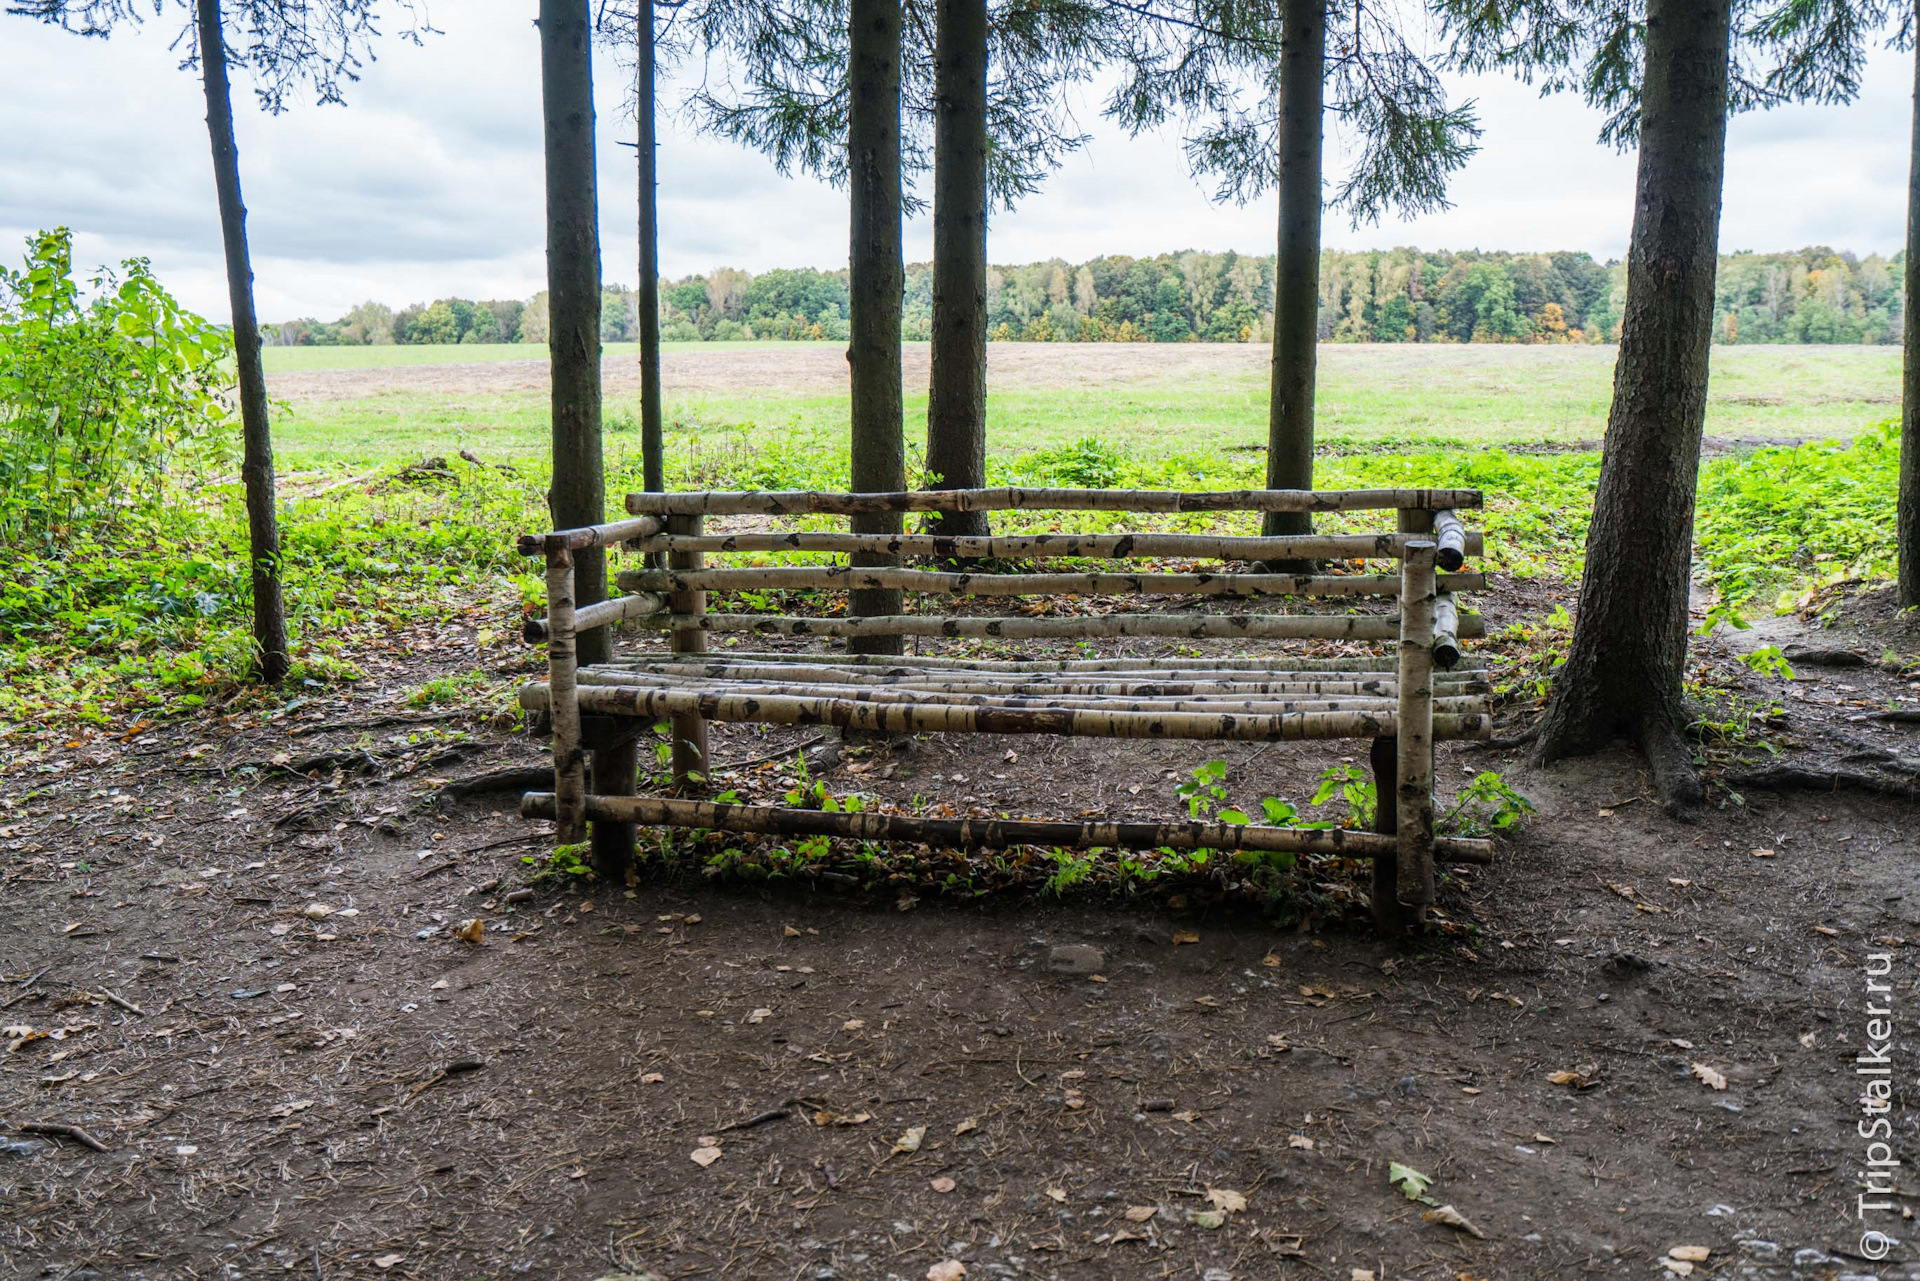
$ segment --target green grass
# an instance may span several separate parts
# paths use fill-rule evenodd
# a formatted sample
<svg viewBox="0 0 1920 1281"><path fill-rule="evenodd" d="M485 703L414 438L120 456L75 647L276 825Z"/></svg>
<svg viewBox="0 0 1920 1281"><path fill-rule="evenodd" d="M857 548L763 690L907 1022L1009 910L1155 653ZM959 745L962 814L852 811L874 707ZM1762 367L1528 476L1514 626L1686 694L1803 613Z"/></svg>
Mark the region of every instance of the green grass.
<svg viewBox="0 0 1920 1281"><path fill-rule="evenodd" d="M538 347L274 348L269 368L284 375L273 387L286 406L275 425L283 462L291 468L335 468L469 450L489 458L534 457L547 449L548 408ZM1323 346L1317 402L1320 441L1331 449L1426 446L1597 442L1604 431L1614 355L1610 346ZM994 344L989 439L1002 455L1059 447L1091 435L1150 457L1180 450L1255 449L1263 443L1268 404L1264 347ZM665 408L673 455L691 435L730 431L835 451L846 434L843 349L822 344L671 345L666 354ZM1895 348L1839 347L1716 348L1708 436L1744 442L1800 438L1850 438L1898 406L1899 352ZM638 389L628 348L610 349L606 410L610 439L634 433ZM902 429L911 442L925 437L924 350L911 353Z"/></svg>
<svg viewBox="0 0 1920 1281"><path fill-rule="evenodd" d="M280 419L287 591L301 690L311 694L388 658L394 635L423 624L479 668L525 660L517 634L524 610L539 610L541 584L512 549L513 534L546 527L545 394L474 392L441 372L433 390L328 400L308 385L300 414ZM130 515L119 528L14 550L14 571L0 587L0 723L28 733L40 727L185 714L235 695L248 666L245 524L237 483L183 484L164 506ZM1326 360L1320 487L1469 486L1487 491L1488 567L1512 575L1578 576L1600 459L1585 428L1603 414L1607 351L1450 348L1329 349ZM1898 372L1897 357L1849 348L1718 352L1719 401L1709 430L1743 437L1816 436L1806 443L1743 444L1704 466L1697 528L1702 580L1734 608L1764 606L1778 591L1847 574L1882 576L1890 569L1897 435L1880 398ZM1138 359L1114 350L1004 357L989 478L993 484L1196 489L1259 486L1264 456L1221 446L1259 435L1264 395L1257 353L1235 353L1243 367L1178 368L1179 350ZM711 377L697 396L682 396L669 442L669 480L675 488L846 488L845 405L833 388L760 392ZM638 440L625 406L608 415L609 514L639 482ZM1140 518L1087 513L1055 524L1253 530L1250 516ZM708 371L733 356L742 375L764 380L783 354L743 344L695 353ZM408 477L403 463L424 453L450 457L453 476ZM1071 360L1111 362L1104 382L1078 378ZM427 701L470 695L452 680L420 693ZM322 488L303 466L356 482ZM489 466L452 457L465 444ZM1361 519L1322 517L1329 530Z"/></svg>

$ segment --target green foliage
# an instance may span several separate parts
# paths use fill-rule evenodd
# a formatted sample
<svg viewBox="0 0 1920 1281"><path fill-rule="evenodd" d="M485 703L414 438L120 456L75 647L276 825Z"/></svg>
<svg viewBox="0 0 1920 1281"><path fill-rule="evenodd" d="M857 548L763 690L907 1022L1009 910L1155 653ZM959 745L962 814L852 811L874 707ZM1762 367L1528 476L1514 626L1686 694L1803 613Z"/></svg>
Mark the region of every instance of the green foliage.
<svg viewBox="0 0 1920 1281"><path fill-rule="evenodd" d="M1341 763L1322 770L1318 785L1309 803L1318 806L1338 798L1346 808L1345 827L1363 829L1371 829L1376 809L1376 788L1368 770L1358 765Z"/></svg>
<svg viewBox="0 0 1920 1281"><path fill-rule="evenodd" d="M1757 673L1788 680L1795 680L1795 670L1778 646L1765 646L1740 656L1740 661Z"/></svg>
<svg viewBox="0 0 1920 1281"><path fill-rule="evenodd" d="M406 698L407 706L417 708L449 707L472 701L477 695L483 695L491 690L492 682L483 672L474 671L433 678L412 690Z"/></svg>
<svg viewBox="0 0 1920 1281"><path fill-rule="evenodd" d="M1897 498L1899 455L1898 420L1889 420L1848 444L1820 441L1762 448L1744 455L1708 460L1702 471L1695 538L1721 602L1733 608L1809 576L1834 570L1865 577L1891 573L1895 554L1893 513Z"/></svg>
<svg viewBox="0 0 1920 1281"><path fill-rule="evenodd" d="M123 532L135 516L159 507L166 478L226 461L231 378L221 366L232 350L226 333L181 307L158 282L144 259L127 259L117 273L103 268L92 279L90 297L73 277L71 232L62 227L29 238L26 262L18 272L0 268L0 539L54 544Z"/></svg>
<svg viewBox="0 0 1920 1281"><path fill-rule="evenodd" d="M1455 796L1451 804L1436 819L1437 830L1448 835L1471 836L1508 830L1518 823L1523 816L1537 812L1536 806L1507 782L1504 776L1494 771L1483 771Z"/></svg>
<svg viewBox="0 0 1920 1281"><path fill-rule="evenodd" d="M593 877L594 872L587 859L590 854L590 846L586 844L559 845L544 858L533 855L523 856L521 861L534 870L527 880L531 883Z"/></svg>

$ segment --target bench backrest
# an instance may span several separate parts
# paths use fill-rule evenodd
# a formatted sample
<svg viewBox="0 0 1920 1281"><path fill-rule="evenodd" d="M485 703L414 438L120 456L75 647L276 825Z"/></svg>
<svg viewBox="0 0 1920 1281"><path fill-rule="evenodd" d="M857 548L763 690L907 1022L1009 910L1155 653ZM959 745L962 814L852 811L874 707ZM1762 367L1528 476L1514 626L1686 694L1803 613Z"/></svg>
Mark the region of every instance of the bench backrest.
<svg viewBox="0 0 1920 1281"><path fill-rule="evenodd" d="M1481 539L1458 514L1483 502L1477 490L1175 491L1004 488L866 493L803 491L638 493L627 496L631 551L668 554L668 568L623 571L618 586L642 597L625 616L657 629L844 637L909 635L1017 639L1120 637L1391 640L1400 637L1399 619L1390 614L1290 613L1276 607L1283 597L1399 598L1403 574L1299 574L1263 572L1263 562L1403 559L1410 544L1432 544L1439 569L1436 658L1447 667L1457 655L1457 638L1479 634L1477 616L1458 614L1452 594L1484 588L1483 575L1459 572L1466 557L1482 553ZM1155 532L1107 533L1003 532L981 537L926 533L706 529L707 517L844 515L869 528L916 513L1041 511L1157 514L1393 511L1397 527L1389 531L1266 536ZM956 597L1201 595L1259 601L1263 607L1244 613L965 617L905 613L896 592ZM832 617L706 613L705 591L840 590L869 593L861 616ZM1051 558L1114 560L1180 558L1219 563L1221 568L1155 573L1091 569L1062 572L1002 572L992 562ZM708 567L706 555L812 553L845 555L850 563ZM986 569L955 568L955 562L986 562Z"/></svg>

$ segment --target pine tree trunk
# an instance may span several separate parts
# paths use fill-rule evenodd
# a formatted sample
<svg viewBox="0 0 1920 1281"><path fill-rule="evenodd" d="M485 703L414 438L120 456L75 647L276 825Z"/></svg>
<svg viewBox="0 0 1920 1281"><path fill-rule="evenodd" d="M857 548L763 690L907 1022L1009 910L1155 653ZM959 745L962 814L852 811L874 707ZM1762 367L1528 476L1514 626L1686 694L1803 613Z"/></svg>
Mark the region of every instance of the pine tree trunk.
<svg viewBox="0 0 1920 1281"><path fill-rule="evenodd" d="M1322 194L1322 165L1327 0L1283 0L1279 136L1278 231L1267 484L1272 489L1308 489L1312 488ZM1311 533L1311 517L1304 513L1268 513L1263 520L1263 532L1273 535ZM1308 572L1308 565L1273 565L1274 572Z"/></svg>
<svg viewBox="0 0 1920 1281"><path fill-rule="evenodd" d="M1687 640L1692 530L1709 370L1718 230L1722 197L1730 50L1730 0L1649 0L1635 218L1628 260L1628 285L1613 396L1574 636L1542 726L1536 753L1542 761L1595 750L1618 738L1634 739L1649 759L1663 802L1672 813L1687 813L1699 800L1699 786L1684 739L1682 682Z"/></svg>
<svg viewBox="0 0 1920 1281"><path fill-rule="evenodd" d="M987 110L988 20L986 0L938 0L936 24L934 136L934 229L931 367L926 461L933 488L964 489L986 486L986 448ZM927 521L928 531L951 535L987 535L991 529L986 512L938 514Z"/></svg>
<svg viewBox="0 0 1920 1281"><path fill-rule="evenodd" d="M285 679L290 664L280 572L280 544L276 507L276 484L268 405L235 137L220 0L197 0L198 33L209 131L229 289L243 434L242 475L247 509L254 637L262 682L277 685Z"/></svg>
<svg viewBox="0 0 1920 1281"><path fill-rule="evenodd" d="M641 434L644 490L664 490L663 421L661 383L660 314L658 252L655 8L653 0L637 0L636 29L636 93L638 196L639 290L637 298L641 384Z"/></svg>
<svg viewBox="0 0 1920 1281"><path fill-rule="evenodd" d="M591 16L587 0L539 0L545 146L553 478L548 500L555 529L589 526L605 520L600 357L601 264L598 246L594 124L591 72ZM588 606L606 598L605 550L597 546L574 552L576 605ZM578 661L583 667L610 658L609 630L596 629L578 638Z"/></svg>
<svg viewBox="0 0 1920 1281"><path fill-rule="evenodd" d="M1904 284L1904 345L1902 433L1897 526L1899 600L1902 607L1920 606L1920 39L1915 42L1915 103L1911 128L1909 196ZM1916 4L1916 30L1920 32L1920 4Z"/></svg>
<svg viewBox="0 0 1920 1281"><path fill-rule="evenodd" d="M900 61L902 21L901 0L852 0L850 5L851 87L848 137L851 216L850 257L851 487L856 491L893 491L905 488L901 358L903 290ZM902 600L899 590L866 590L849 593L849 612L854 616L899 614ZM888 534L902 529L898 512L853 516L854 532ZM848 647L856 652L901 654L898 635L851 638ZM863 552L851 558L855 566L878 567L898 565L897 557Z"/></svg>

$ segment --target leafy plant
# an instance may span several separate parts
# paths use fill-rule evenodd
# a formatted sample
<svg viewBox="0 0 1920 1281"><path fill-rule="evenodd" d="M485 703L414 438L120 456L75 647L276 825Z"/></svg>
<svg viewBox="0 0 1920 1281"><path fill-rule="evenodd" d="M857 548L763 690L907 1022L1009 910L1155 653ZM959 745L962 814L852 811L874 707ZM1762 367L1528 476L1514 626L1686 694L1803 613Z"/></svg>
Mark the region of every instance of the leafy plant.
<svg viewBox="0 0 1920 1281"><path fill-rule="evenodd" d="M1788 680L1795 680L1795 671L1778 646L1765 646L1740 656L1741 662L1758 673Z"/></svg>
<svg viewBox="0 0 1920 1281"><path fill-rule="evenodd" d="M1438 829L1448 834L1468 836L1510 829L1525 815L1537 812L1536 806L1526 797L1513 788L1499 772L1483 771L1455 795L1451 804L1439 817L1436 823Z"/></svg>
<svg viewBox="0 0 1920 1281"><path fill-rule="evenodd" d="M1178 784L1175 790L1186 802L1190 815L1196 819L1203 819L1212 815L1217 807L1225 803L1228 794L1222 784L1227 772L1226 761L1215 760L1204 763L1193 770L1189 779ZM1236 821L1246 822L1245 815L1240 815Z"/></svg>
<svg viewBox="0 0 1920 1281"><path fill-rule="evenodd" d="M1338 797L1345 806L1347 813L1345 827L1365 829L1372 827L1376 806L1376 788L1368 771L1359 765L1342 763L1331 766L1322 771L1317 788L1310 801L1314 806L1323 805Z"/></svg>
<svg viewBox="0 0 1920 1281"><path fill-rule="evenodd" d="M587 844L568 844L558 846L543 859L534 855L523 856L521 861L535 869L528 881L535 883L557 879L590 877L595 874L584 856L591 850Z"/></svg>

